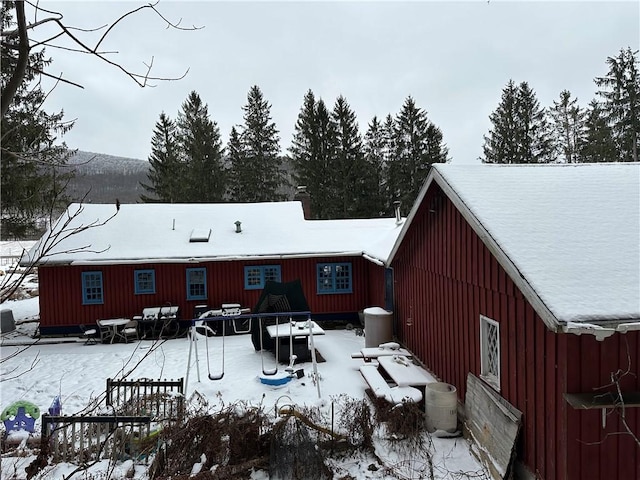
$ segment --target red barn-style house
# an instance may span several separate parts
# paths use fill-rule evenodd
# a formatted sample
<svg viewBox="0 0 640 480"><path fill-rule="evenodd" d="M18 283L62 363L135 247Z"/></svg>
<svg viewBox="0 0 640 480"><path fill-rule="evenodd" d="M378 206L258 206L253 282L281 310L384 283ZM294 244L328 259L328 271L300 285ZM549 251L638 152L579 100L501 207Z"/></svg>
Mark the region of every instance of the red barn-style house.
<svg viewBox="0 0 640 480"><path fill-rule="evenodd" d="M391 293L387 290L384 264L399 233L404 219L396 218L346 220L305 220L301 201L288 202L228 204L125 204L121 205L71 204L66 211L30 251L25 263L34 262L38 267L41 335L76 334L81 326L95 324L97 319L136 316L146 307L169 305L178 306L183 320L194 318L196 306L206 305L217 309L224 303L236 303L244 307L254 307L267 280L285 282L299 279L315 319L357 320L359 311L371 305L383 305L391 300Z"/></svg>
<svg viewBox="0 0 640 480"><path fill-rule="evenodd" d="M465 413L470 409L468 377L474 378L506 405L521 412L521 429L515 447L515 472L519 478L564 479L640 479L640 296L640 164L543 165L434 165L389 257L394 277L394 317L397 336L436 376L456 387ZM484 424L486 431L500 437L494 426Z"/></svg>

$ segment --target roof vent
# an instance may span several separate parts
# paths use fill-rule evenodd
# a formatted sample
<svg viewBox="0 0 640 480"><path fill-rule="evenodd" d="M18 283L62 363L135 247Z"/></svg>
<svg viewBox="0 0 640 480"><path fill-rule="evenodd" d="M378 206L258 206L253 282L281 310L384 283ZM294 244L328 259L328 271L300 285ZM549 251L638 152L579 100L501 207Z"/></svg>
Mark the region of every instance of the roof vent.
<svg viewBox="0 0 640 480"><path fill-rule="evenodd" d="M235 233L242 233L241 222L239 221L234 222L234 223L236 227Z"/></svg>
<svg viewBox="0 0 640 480"><path fill-rule="evenodd" d="M191 233L189 241L191 242L189 243L200 242L208 242L211 234L211 229L193 229Z"/></svg>

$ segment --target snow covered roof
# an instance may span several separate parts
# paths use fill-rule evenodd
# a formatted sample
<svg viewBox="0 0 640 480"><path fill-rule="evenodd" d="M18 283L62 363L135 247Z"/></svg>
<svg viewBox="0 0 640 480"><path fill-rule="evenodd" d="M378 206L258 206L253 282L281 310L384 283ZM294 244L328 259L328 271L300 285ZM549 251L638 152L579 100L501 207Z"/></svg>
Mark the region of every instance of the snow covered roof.
<svg viewBox="0 0 640 480"><path fill-rule="evenodd" d="M94 264L205 261L241 259L269 259L285 257L326 256L363 256L377 263L385 263L401 227L394 218L339 220L304 220L301 202L286 202L199 204L122 204L117 211L115 204L71 204L54 226L52 235L46 233L29 253L29 262L37 258L44 247L48 254L37 264ZM71 236L64 234L75 230Z"/></svg>
<svg viewBox="0 0 640 480"><path fill-rule="evenodd" d="M435 164L410 214L403 230L390 256L391 261L429 186L435 181L458 208L519 287L547 325L555 330L560 326L567 332L577 324L582 328L577 333L585 333L585 328L625 322L640 322L640 164L625 163L603 164L543 165L469 165Z"/></svg>

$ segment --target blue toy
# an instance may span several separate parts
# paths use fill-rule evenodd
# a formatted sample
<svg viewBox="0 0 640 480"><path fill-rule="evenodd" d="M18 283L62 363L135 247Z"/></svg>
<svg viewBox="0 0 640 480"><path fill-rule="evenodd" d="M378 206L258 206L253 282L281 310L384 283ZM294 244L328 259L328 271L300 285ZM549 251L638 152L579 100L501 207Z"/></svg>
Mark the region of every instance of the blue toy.
<svg viewBox="0 0 640 480"><path fill-rule="evenodd" d="M39 407L30 402L24 401L17 401L5 409L0 416L0 419L4 422L5 428L7 433L14 431L27 431L31 433L35 433L35 421L40 415Z"/></svg>

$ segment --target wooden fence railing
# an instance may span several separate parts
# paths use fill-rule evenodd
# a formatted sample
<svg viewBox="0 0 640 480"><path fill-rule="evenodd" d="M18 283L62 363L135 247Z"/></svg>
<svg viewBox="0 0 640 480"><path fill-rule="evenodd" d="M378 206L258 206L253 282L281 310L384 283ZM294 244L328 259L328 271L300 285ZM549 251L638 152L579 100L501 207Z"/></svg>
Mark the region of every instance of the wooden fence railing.
<svg viewBox="0 0 640 480"><path fill-rule="evenodd" d="M148 379L126 380L106 379L106 405L113 408L113 414L78 416L42 415L42 447L48 448L55 461L65 461L83 463L105 459L142 458L155 448L155 434L152 430L152 423L180 421L184 415L184 382L182 378L177 380L154 380Z"/></svg>
<svg viewBox="0 0 640 480"><path fill-rule="evenodd" d="M153 421L174 421L182 419L185 405L184 398L184 380L181 378L177 380L153 380L149 379L127 380L121 380L107 379L106 392L106 406L112 406L120 415L149 415Z"/></svg>
<svg viewBox="0 0 640 480"><path fill-rule="evenodd" d="M72 462L81 464L104 459L121 460L127 458L138 459L150 451L149 440L153 437L151 431L151 416L119 416L109 415L87 416L55 416L44 414L42 418L42 428L41 432L42 448L48 448L55 462Z"/></svg>

